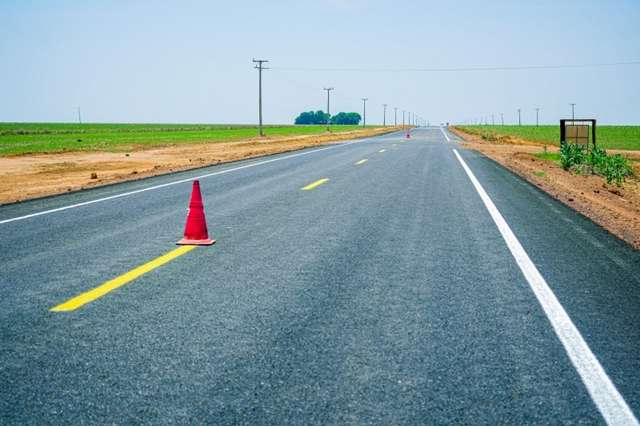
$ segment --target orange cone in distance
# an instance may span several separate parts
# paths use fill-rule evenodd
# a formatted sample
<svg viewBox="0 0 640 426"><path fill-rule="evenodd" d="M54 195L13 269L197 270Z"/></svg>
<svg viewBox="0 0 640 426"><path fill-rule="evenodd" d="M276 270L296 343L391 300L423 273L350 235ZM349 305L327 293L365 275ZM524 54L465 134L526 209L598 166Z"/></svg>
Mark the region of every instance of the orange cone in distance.
<svg viewBox="0 0 640 426"><path fill-rule="evenodd" d="M194 180L185 228L184 237L176 243L179 245L211 245L215 243L215 240L209 239L201 193L200 189L199 180Z"/></svg>

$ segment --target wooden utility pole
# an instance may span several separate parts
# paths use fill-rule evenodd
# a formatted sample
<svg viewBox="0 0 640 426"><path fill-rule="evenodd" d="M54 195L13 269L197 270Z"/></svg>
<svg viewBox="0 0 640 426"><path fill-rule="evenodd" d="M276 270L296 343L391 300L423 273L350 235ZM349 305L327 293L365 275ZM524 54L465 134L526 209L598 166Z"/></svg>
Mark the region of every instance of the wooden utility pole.
<svg viewBox="0 0 640 426"><path fill-rule="evenodd" d="M330 88L324 88L323 90L327 91L327 131L330 131L330 92L335 89L332 87L328 87Z"/></svg>
<svg viewBox="0 0 640 426"><path fill-rule="evenodd" d="M263 66L264 63L268 62L268 60L258 59L253 59L253 62L257 64L254 68L259 70L259 97L258 101L259 107L259 134L262 138L264 136L263 127L262 103L262 71L265 69L269 69Z"/></svg>

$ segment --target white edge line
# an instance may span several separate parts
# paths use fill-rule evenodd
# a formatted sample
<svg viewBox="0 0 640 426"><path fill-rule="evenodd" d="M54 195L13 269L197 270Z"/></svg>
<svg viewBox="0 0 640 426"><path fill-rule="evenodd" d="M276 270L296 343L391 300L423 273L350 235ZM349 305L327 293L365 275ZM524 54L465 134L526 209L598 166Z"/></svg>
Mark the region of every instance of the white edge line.
<svg viewBox="0 0 640 426"><path fill-rule="evenodd" d="M27 215L1 220L0 224L4 224L12 222L49 214L89 205L132 195L162 188L187 182L197 179L201 179L224 174L273 162L293 158L340 147L344 147L352 144L364 142L372 138L365 138L353 141L330 146L300 153L292 154L267 160L257 162L237 167L187 178L136 190L101 198L65 206L33 213Z"/></svg>
<svg viewBox="0 0 640 426"><path fill-rule="evenodd" d="M447 142L450 142L451 141L447 134L445 132L441 125L440 128L440 129L445 138L446 138Z"/></svg>
<svg viewBox="0 0 640 426"><path fill-rule="evenodd" d="M638 421L628 405L613 383L548 285L520 243L499 211L456 149L452 149L479 195L499 230L508 247L548 318L557 336L560 340L592 399L608 425L638 425Z"/></svg>

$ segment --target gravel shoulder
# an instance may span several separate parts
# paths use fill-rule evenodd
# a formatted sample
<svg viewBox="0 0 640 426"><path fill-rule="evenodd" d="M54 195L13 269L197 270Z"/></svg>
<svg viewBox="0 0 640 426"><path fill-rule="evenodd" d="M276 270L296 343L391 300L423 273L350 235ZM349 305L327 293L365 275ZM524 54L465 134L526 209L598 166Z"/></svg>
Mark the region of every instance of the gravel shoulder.
<svg viewBox="0 0 640 426"><path fill-rule="evenodd" d="M543 144L511 138L494 142L487 142L477 136L471 135L453 127L448 129L463 139L466 148L478 151L511 170L564 204L574 209L628 243L636 249L640 249L640 181L636 178L628 179L622 187L607 185L602 177L593 175L578 175L565 171L555 162L538 158L534 154L542 152L544 148ZM640 158L640 151L620 151L627 157L635 159ZM636 176L640 175L640 168L636 162L634 168ZM546 145L550 152L558 151L557 147Z"/></svg>

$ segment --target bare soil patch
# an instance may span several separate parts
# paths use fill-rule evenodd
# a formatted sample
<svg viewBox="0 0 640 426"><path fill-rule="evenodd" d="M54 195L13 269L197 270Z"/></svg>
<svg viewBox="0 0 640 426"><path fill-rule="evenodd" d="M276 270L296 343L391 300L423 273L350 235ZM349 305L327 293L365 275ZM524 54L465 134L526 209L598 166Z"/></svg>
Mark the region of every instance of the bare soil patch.
<svg viewBox="0 0 640 426"><path fill-rule="evenodd" d="M392 127L367 129L341 133L271 138L256 138L244 141L226 142L219 142L208 144L180 145L143 150L142 148L127 153L85 152L70 152L51 154L37 154L6 157L0 157L0 204L4 204L124 181L227 162L296 150L355 138L372 136L399 130Z"/></svg>
<svg viewBox="0 0 640 426"><path fill-rule="evenodd" d="M637 178L631 178L621 187L607 184L601 176L589 175L577 175L563 170L557 163L537 158L533 155L542 151L542 145L520 140L513 144L504 140L488 142L477 136L467 134L455 128L449 129L465 140L464 146L469 149L473 149L496 161L540 188L566 205L578 211L628 243L636 249L640 249L640 183ZM627 157L636 159L640 158L640 151L618 151ZM633 164L636 176L640 176L640 164ZM548 146L549 152L558 151L558 147Z"/></svg>

